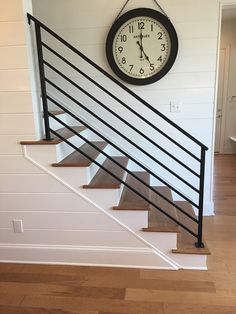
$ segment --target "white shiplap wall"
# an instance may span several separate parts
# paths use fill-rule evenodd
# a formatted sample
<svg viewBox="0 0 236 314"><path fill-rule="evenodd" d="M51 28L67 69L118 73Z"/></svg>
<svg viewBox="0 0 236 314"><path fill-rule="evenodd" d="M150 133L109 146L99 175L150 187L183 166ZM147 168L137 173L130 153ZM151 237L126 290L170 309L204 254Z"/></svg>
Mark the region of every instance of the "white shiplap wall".
<svg viewBox="0 0 236 314"><path fill-rule="evenodd" d="M170 265L161 259L141 241L113 220L101 212L94 206L71 191L62 184L39 168L34 165L24 158L22 148L19 142L23 140L35 140L38 130L35 130L33 112L31 89L25 35L25 14L21 0L0 0L0 144L0 261L21 261L69 263L105 264L155 267L159 266L168 267ZM13 219L19 219L23 221L24 233L13 232Z"/></svg>
<svg viewBox="0 0 236 314"><path fill-rule="evenodd" d="M215 88L217 57L219 17L219 0L178 0L162 0L161 4L170 17L177 30L180 45L177 60L170 72L161 80L154 84L142 87L138 86L128 86L152 105L208 146L210 149L207 154L205 201L205 213L210 215L213 211L212 194L212 151L213 141ZM104 48L107 32L123 4L123 0L110 1L106 0L90 0L86 1L78 0L71 0L67 1L61 0L33 0L34 15L56 31L68 41L106 70L112 74L105 57ZM85 69L89 74L105 84L109 90L119 96L123 94L118 88L106 81L103 77L67 51L50 38L45 38L45 40L71 58L76 64ZM164 155L154 148L149 146L139 137L127 130L127 134L133 138L135 142L139 142L144 149L149 149L152 155L162 159L166 164L170 165ZM152 113L130 99L130 104L152 122L158 126L161 122ZM126 10L144 6L156 8L154 1L131 0ZM109 106L133 123L142 127L134 116L128 115L126 111L121 109L109 100ZM62 68L77 82L82 82L81 78L63 65L58 60L55 65ZM170 102L182 103L182 113L170 113ZM123 142L128 149L154 169L156 167L146 158ZM85 97L75 92L72 88L68 87L71 92L93 109L95 105ZM145 133L157 141L164 140L150 129L144 128ZM125 129L119 121L108 115L107 119L118 128ZM179 134L175 134L169 127L164 125L167 131L174 137L179 138ZM171 165L182 175L185 176L183 169L177 167L175 163ZM167 179L176 185L181 186L173 177L167 175ZM111 138L120 143L120 139L106 129ZM185 160L195 167L194 161L186 160L186 156L180 154L178 157ZM58 82L61 80L48 70L48 74ZM82 111L77 109L78 113L91 121L89 117ZM190 143L183 139L190 150L194 149ZM100 99L106 101L105 96L98 92ZM95 125L101 129L105 129L94 120ZM100 116L104 116L104 112L100 110ZM89 83L84 83L85 87L89 87ZM169 149L176 149L166 144ZM47 56L51 61L51 55ZM182 190L186 189L182 185ZM159 173L160 169L156 168Z"/></svg>

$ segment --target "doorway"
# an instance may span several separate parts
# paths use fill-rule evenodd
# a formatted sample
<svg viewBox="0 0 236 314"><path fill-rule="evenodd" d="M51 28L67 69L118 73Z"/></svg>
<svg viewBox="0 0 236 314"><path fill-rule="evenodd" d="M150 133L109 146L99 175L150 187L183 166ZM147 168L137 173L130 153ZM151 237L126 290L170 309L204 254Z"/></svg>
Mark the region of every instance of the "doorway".
<svg viewBox="0 0 236 314"><path fill-rule="evenodd" d="M236 5L231 5L229 6L223 6L222 10L221 31L221 37L219 63L218 95L217 98L216 123L215 140L215 153L227 154L236 153L236 142L232 139L236 138L236 83L235 85L236 77L236 39L235 35L236 31Z"/></svg>

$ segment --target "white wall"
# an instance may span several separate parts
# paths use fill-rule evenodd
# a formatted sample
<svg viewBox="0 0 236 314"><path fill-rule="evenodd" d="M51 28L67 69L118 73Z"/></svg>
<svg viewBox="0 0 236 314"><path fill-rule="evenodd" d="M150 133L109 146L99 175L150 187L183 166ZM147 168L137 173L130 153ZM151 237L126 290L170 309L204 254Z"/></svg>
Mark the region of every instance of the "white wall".
<svg viewBox="0 0 236 314"><path fill-rule="evenodd" d="M219 2L210 0L190 1L183 0L179 1L168 0L161 3L161 4L170 17L177 31L180 45L177 60L170 72L160 81L145 87L126 85L146 100L155 108L166 114L170 118L210 148L207 154L205 201L205 209L207 213L212 213L212 184L211 180L214 115L214 103L217 56ZM62 36L68 41L110 73L113 74L107 63L104 50L106 36L113 21L125 1L93 0L88 1L76 0L65 1L61 0L33 0L34 15ZM191 152L195 149L191 142L182 137L148 110L138 103L134 101L92 69L86 66L75 56L70 55L68 51L62 51L67 55L79 66L88 70L89 74L105 84L109 90L129 101L129 105L139 112L155 125L161 125L172 137L184 142ZM178 151L175 146L171 145L155 132L140 122L137 117L129 114L117 104L106 98L101 92L97 92L102 102L109 103L109 107L118 112L131 123L144 130L146 134L172 151L182 160L197 170L199 166L192 159ZM110 115L106 114L106 118L110 123L126 133L136 142L141 143L142 147L158 158L185 178L188 178L197 188L197 181L185 171L175 163L171 163L167 157L134 133L125 128L119 121ZM115 140L122 143L131 152L141 159L155 171L183 190L188 192L195 200L195 194L188 189L172 176L162 170L148 158L134 149L96 121L92 120L95 125L106 132ZM93 110L98 111L101 117L105 114L103 110L97 110L97 106L85 97L67 85L69 90ZM76 73L71 71L58 61L54 65L64 69L74 80L89 88L89 84L84 82ZM182 113L170 113L170 102L182 103ZM144 6L144 1L136 0L130 2L128 9ZM61 46L50 38L44 39L59 50ZM48 70L48 75L54 78L57 83L61 80ZM76 108L79 114L92 121L83 111ZM145 6L156 8L152 1L146 1ZM69 101L65 102L69 104L75 108ZM52 60L49 54L48 59ZM157 183L153 179L153 184Z"/></svg>
<svg viewBox="0 0 236 314"><path fill-rule="evenodd" d="M232 96L236 96L236 88L235 84L236 76L236 39L235 35L236 31L236 20L226 20L222 22L221 44L221 48L229 50L229 60L226 60L226 64L228 65L227 82L228 81L226 92L226 101L223 113L225 113L224 120L225 118L223 133L224 131L223 148L223 153L236 153L236 143L229 139L232 136L236 137L236 97L234 102L232 100Z"/></svg>
<svg viewBox="0 0 236 314"><path fill-rule="evenodd" d="M144 242L140 240L89 202L77 195L43 170L25 159L20 141L24 140L35 140L37 136L34 121L33 107L37 109L36 103L32 103L32 89L29 77L30 72L27 55L25 27L30 27L26 23L26 17L23 7L22 0L0 0L0 143L0 261L48 262L65 263L99 264L131 266L140 266L155 267L161 263L164 268L170 266L160 259L153 250L146 246ZM13 220L23 220L23 233L18 233L13 231Z"/></svg>

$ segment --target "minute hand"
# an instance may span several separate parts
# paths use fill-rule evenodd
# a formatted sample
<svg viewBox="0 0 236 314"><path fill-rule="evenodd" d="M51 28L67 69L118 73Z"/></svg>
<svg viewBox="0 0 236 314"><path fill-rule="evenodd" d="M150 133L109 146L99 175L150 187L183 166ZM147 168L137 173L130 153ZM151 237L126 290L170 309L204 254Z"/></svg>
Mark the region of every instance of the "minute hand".
<svg viewBox="0 0 236 314"><path fill-rule="evenodd" d="M142 45L138 40L137 42L138 46L139 46L142 53L144 54L145 58L149 63L151 65L150 59L149 58L145 52Z"/></svg>

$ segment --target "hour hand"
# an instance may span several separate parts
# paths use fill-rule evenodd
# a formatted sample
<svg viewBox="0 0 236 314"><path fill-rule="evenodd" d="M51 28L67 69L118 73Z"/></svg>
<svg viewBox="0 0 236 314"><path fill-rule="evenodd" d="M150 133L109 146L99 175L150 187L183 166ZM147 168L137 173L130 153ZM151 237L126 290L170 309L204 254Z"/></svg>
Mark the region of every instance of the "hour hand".
<svg viewBox="0 0 236 314"><path fill-rule="evenodd" d="M141 52L140 58L143 58L143 48L139 41L136 42L140 48Z"/></svg>
<svg viewBox="0 0 236 314"><path fill-rule="evenodd" d="M137 41L138 46L139 45L141 52L141 59L143 57L143 53L145 58L149 63L151 65L150 59L149 58L145 52L143 48L142 43L141 45L139 41Z"/></svg>

